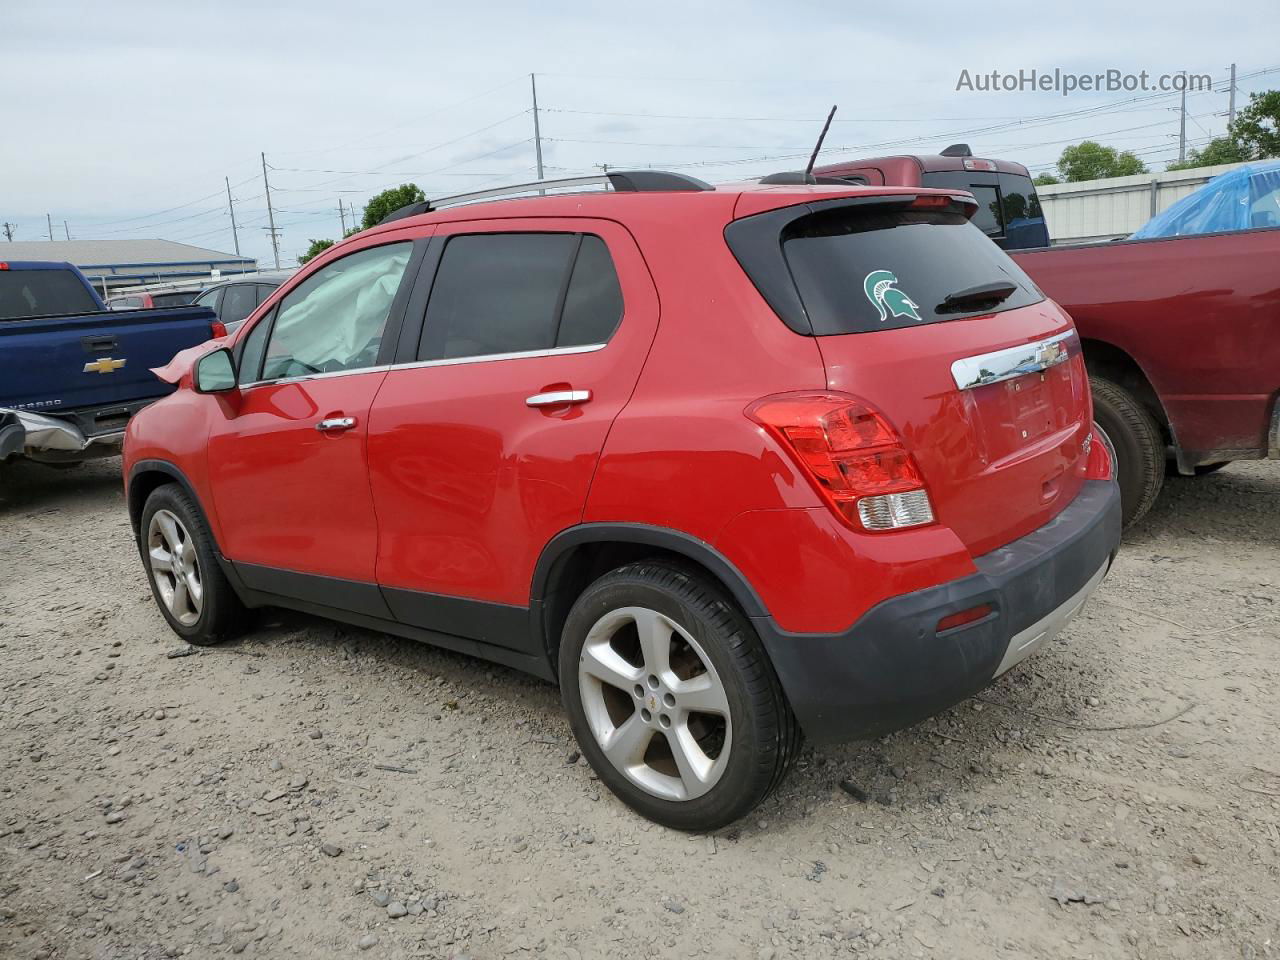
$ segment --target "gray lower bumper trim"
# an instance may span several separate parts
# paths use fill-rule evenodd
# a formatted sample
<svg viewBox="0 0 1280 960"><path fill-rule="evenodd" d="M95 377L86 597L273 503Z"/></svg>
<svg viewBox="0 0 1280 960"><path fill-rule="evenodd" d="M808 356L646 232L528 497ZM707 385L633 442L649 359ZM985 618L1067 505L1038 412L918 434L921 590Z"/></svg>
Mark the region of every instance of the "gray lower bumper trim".
<svg viewBox="0 0 1280 960"><path fill-rule="evenodd" d="M1110 565L1108 559L1079 591L1046 616L1013 636L1002 660L995 672L995 676L999 676L1036 652L1060 633L1080 611L1104 578Z"/></svg>

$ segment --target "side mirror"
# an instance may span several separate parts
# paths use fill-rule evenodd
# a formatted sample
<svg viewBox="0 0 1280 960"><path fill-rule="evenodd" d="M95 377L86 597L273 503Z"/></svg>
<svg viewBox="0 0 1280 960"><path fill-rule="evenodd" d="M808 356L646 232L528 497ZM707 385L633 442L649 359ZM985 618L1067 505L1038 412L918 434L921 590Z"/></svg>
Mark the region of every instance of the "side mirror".
<svg viewBox="0 0 1280 960"><path fill-rule="evenodd" d="M231 352L224 348L205 355L196 363L193 379L196 393L218 393L234 389L237 385L235 365Z"/></svg>

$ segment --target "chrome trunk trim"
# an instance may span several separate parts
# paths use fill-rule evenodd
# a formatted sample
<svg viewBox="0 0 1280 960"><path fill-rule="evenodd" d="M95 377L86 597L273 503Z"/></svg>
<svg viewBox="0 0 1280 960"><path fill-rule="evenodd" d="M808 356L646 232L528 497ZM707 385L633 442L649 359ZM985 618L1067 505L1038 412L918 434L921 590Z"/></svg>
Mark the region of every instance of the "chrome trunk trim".
<svg viewBox="0 0 1280 960"><path fill-rule="evenodd" d="M1073 353L1079 351L1079 339L1073 329L1049 338L1023 345L953 361L951 368L953 378L958 388L964 390L999 382L1042 371L1066 361Z"/></svg>

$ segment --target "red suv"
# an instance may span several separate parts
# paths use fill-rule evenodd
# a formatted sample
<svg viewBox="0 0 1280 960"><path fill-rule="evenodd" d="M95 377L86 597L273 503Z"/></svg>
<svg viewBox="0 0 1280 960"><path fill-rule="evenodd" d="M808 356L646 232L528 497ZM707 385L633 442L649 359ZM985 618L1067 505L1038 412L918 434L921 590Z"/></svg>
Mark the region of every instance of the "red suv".
<svg viewBox="0 0 1280 960"><path fill-rule="evenodd" d="M1038 648L1075 614L1107 572L1120 537L1119 499L1105 439L1092 425L1088 382L1071 322L971 222L972 196L917 188L756 184L717 188L676 174L609 173L612 190L410 208L322 253L277 291L232 338L193 350L161 372L180 388L131 420L124 454L128 505L153 592L172 630L193 643L212 643L242 628L246 607L285 606L475 654L560 683L573 731L599 778L642 815L682 829L714 829L752 810L784 776L804 734L816 742L875 736L959 702Z"/></svg>

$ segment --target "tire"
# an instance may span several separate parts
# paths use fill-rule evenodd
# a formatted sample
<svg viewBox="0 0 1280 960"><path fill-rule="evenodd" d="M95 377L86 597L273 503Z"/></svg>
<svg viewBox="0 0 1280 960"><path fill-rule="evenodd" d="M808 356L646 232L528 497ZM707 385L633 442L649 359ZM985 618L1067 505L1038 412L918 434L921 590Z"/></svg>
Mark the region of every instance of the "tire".
<svg viewBox="0 0 1280 960"><path fill-rule="evenodd" d="M573 605L564 627L559 657L562 697L581 750L600 779L628 806L656 823L685 831L711 831L745 816L779 785L798 752L802 736L762 644L748 620L714 583L692 569L663 559L628 564L603 576L588 587ZM610 741L621 764L610 758L603 744ZM666 642L668 669L663 670L660 650ZM638 643L642 629L650 638L648 648ZM688 708L696 703L711 708L711 713Z"/></svg>
<svg viewBox="0 0 1280 960"><path fill-rule="evenodd" d="M175 483L156 488L147 498L142 513L139 534L139 548L157 606L173 631L189 643L200 645L216 644L239 633L245 621L246 610L223 573L215 553L213 540L202 514L185 491Z"/></svg>
<svg viewBox="0 0 1280 960"><path fill-rule="evenodd" d="M1095 418L1114 446L1117 460L1117 476L1121 492L1123 526L1129 527L1142 518L1150 509L1161 489L1165 474L1165 446L1161 430L1154 418L1129 392L1116 384L1099 376L1090 376Z"/></svg>
<svg viewBox="0 0 1280 960"><path fill-rule="evenodd" d="M1171 460L1166 463L1166 475L1171 478L1190 479L1201 477L1214 473L1229 465L1232 461L1224 461L1216 463L1194 466L1194 473L1190 476L1182 474L1178 469L1176 461Z"/></svg>

